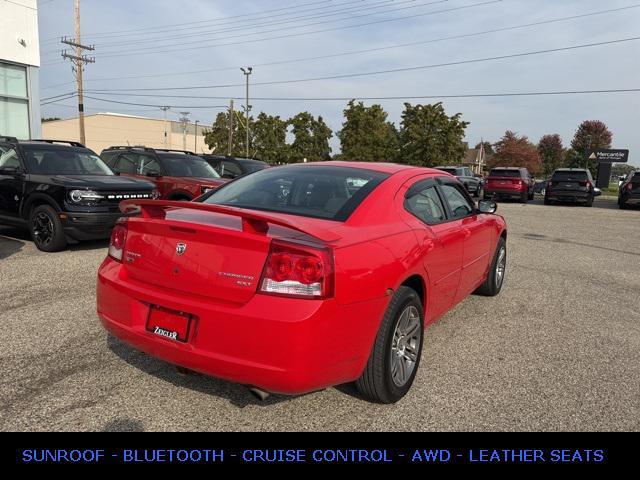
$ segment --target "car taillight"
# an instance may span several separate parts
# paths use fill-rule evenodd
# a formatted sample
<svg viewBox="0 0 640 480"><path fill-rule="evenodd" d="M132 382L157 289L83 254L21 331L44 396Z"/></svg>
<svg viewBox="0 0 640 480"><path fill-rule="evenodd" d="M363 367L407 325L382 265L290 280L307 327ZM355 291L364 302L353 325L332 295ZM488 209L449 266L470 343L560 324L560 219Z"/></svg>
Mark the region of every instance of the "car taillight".
<svg viewBox="0 0 640 480"><path fill-rule="evenodd" d="M111 235L108 252L108 255L112 258L117 261L122 261L123 250L125 245L128 231L126 223L117 223L113 229Z"/></svg>
<svg viewBox="0 0 640 480"><path fill-rule="evenodd" d="M319 299L331 297L333 293L334 276L333 257L330 249L314 248L303 245L291 244L273 240L265 265L260 283L259 292L264 294L277 295L300 298L314 298Z"/></svg>
<svg viewBox="0 0 640 480"><path fill-rule="evenodd" d="M548 181L547 184L547 188L551 187L553 184L553 182L552 181Z"/></svg>
<svg viewBox="0 0 640 480"><path fill-rule="evenodd" d="M632 183L628 183L626 187L628 190L632 190L634 186Z"/></svg>

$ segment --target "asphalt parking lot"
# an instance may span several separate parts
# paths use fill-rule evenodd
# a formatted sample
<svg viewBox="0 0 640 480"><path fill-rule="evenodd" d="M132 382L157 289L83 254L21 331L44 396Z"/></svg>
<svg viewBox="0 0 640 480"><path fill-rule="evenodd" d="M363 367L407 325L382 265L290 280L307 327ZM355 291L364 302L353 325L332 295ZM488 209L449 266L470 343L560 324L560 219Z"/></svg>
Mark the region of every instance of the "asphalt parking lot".
<svg viewBox="0 0 640 480"><path fill-rule="evenodd" d="M0 325L2 329L0 411L1 430L289 430L379 430L384 431L467 430L640 430L640 210L619 211L614 200L599 198L593 208L542 205L540 199L527 205L509 203L498 206L509 225L507 280L498 298L470 297L427 330L422 363L412 390L399 404L388 406L370 404L358 399L354 388L347 385L299 397L273 396L261 403L241 386L198 375L181 375L170 365L137 352L106 334L95 315L94 289L97 267L106 254L106 242L83 244L57 254L39 253L23 231L0 226Z"/></svg>

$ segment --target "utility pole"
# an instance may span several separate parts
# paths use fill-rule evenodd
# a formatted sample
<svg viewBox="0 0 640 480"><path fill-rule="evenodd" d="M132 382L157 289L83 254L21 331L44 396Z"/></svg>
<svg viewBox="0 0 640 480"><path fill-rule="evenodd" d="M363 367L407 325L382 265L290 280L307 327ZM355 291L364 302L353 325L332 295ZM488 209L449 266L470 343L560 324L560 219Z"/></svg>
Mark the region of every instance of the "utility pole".
<svg viewBox="0 0 640 480"><path fill-rule="evenodd" d="M196 120L195 123L195 132L194 139L195 137L194 144L194 153L197 153L198 134L198 126L199 120Z"/></svg>
<svg viewBox="0 0 640 480"><path fill-rule="evenodd" d="M164 139L163 143L165 148L169 148L168 144L167 131L167 111L171 109L170 108L169 106L161 106L160 108L164 113Z"/></svg>
<svg viewBox="0 0 640 480"><path fill-rule="evenodd" d="M63 50L62 55L63 59L69 59L75 62L74 72L76 76L79 122L80 143L86 145L84 117L83 86L83 72L84 64L89 63L95 63L95 58L84 55L82 51L87 50L92 51L96 48L92 45L88 46L81 43L80 10L80 0L75 0L75 4L74 8L75 14L75 39L70 39L63 37L60 42L75 48L75 55L67 54L66 50Z"/></svg>
<svg viewBox="0 0 640 480"><path fill-rule="evenodd" d="M250 137L249 114L250 114L251 106L249 103L249 77L252 72L252 67L242 68L240 69L244 74L246 78L246 103L245 103L246 123L245 127L246 131L246 157L249 158L250 156L250 147L249 143Z"/></svg>
<svg viewBox="0 0 640 480"><path fill-rule="evenodd" d="M233 134L234 117L235 113L234 108L234 100L232 99L230 100L229 115L229 124L228 147L228 156L232 156Z"/></svg>
<svg viewBox="0 0 640 480"><path fill-rule="evenodd" d="M183 133L183 150L187 149L186 141L186 137L187 127L189 120L188 116L191 112L178 112L183 116L179 119L182 125Z"/></svg>

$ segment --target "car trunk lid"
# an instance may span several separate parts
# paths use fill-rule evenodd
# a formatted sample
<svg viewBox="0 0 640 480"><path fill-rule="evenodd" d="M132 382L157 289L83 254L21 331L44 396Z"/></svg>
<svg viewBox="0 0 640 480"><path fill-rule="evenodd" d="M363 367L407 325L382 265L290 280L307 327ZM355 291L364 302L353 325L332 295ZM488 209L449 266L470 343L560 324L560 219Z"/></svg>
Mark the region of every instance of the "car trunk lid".
<svg viewBox="0 0 640 480"><path fill-rule="evenodd" d="M124 251L123 264L128 276L138 281L181 292L233 303L244 303L250 300L256 292L273 236L319 236L328 241L337 239L336 235L321 228L303 227L292 222L253 211L200 203L137 201L131 201L120 204L123 212L140 211L142 218L133 217L129 219L127 241Z"/></svg>

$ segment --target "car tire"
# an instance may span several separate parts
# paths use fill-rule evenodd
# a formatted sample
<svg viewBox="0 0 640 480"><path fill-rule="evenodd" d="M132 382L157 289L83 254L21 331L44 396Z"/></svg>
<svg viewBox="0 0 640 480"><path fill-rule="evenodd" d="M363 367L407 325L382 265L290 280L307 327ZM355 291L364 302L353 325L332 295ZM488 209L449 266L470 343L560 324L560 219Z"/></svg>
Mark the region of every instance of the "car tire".
<svg viewBox="0 0 640 480"><path fill-rule="evenodd" d="M521 195L521 200L520 198L521 203L526 204L528 203L528 193L525 193Z"/></svg>
<svg viewBox="0 0 640 480"><path fill-rule="evenodd" d="M528 200L534 200L535 192L531 192L528 196Z"/></svg>
<svg viewBox="0 0 640 480"><path fill-rule="evenodd" d="M544 201L544 205L550 205L552 204L551 200L549 200L545 195Z"/></svg>
<svg viewBox="0 0 640 480"><path fill-rule="evenodd" d="M66 247L67 242L60 219L55 209L48 205L39 205L32 210L29 219L29 229L33 240L37 248L44 252L56 252L62 250Z"/></svg>
<svg viewBox="0 0 640 480"><path fill-rule="evenodd" d="M422 303L417 293L411 288L401 286L394 294L385 313L364 371L355 383L357 389L363 397L370 401L387 404L395 403L404 397L409 390L413 382L419 366L422 349L424 332L424 319ZM412 335L407 341L408 333Z"/></svg>
<svg viewBox="0 0 640 480"><path fill-rule="evenodd" d="M481 199L485 198L484 197L484 190L482 186L478 186L477 189L476 194L476 198Z"/></svg>
<svg viewBox="0 0 640 480"><path fill-rule="evenodd" d="M499 294L502 288L506 271L507 252L505 239L501 237L498 242L490 268L487 277L484 282L474 293L485 296L495 296Z"/></svg>
<svg viewBox="0 0 640 480"><path fill-rule="evenodd" d="M589 198L585 204L586 207L593 207L594 199L594 197Z"/></svg>
<svg viewBox="0 0 640 480"><path fill-rule="evenodd" d="M630 207L623 201L619 200L618 205L620 210L626 210Z"/></svg>

